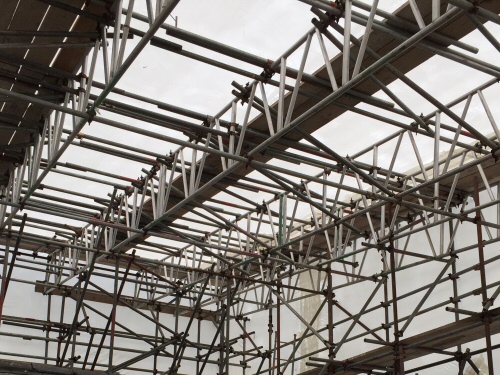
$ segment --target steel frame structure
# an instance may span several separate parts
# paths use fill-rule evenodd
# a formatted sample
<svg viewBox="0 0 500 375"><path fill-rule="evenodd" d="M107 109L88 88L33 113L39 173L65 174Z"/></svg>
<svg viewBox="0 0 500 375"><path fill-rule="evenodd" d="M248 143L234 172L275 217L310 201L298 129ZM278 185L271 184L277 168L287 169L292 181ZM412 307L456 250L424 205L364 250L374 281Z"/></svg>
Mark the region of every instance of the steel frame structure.
<svg viewBox="0 0 500 375"><path fill-rule="evenodd" d="M491 92L500 77L500 66L472 56L478 48L458 39L475 29L500 53L500 43L484 24L500 24L497 3L457 0L411 1L391 15L378 8L378 2L299 0L314 14L313 27L274 62L165 23L180 0L147 0L147 15L134 12L134 0L113 2L113 17L104 19L61 2L45 0L50 5L86 17L97 18L98 31L32 31L0 30L0 35L89 38L90 42L65 41L36 45L47 48L88 48L78 75L0 52L0 59L55 79L39 81L26 74L3 72L1 79L39 88L38 95L28 95L19 90L0 88L1 100L28 103L46 108L47 114L39 123L13 116L0 127L32 134L29 143L2 146L3 159L16 161L1 188L0 219L3 264L0 303L0 337L38 342L41 355L15 350L1 353L3 357L86 370L180 374L185 362L201 373L292 374L306 361L311 374L353 373L388 374L414 373L455 360L461 375L467 364L479 372L474 358L485 352L490 375L494 373L495 335L500 329L500 313L492 307L500 292L497 271L500 257L492 250L500 238L499 131L493 112ZM234 82L233 99L217 113L206 115L121 89L118 82L147 45L252 79L247 85ZM396 64L409 50L442 57L491 77L445 104L406 74L410 68ZM328 142L311 133L346 111L398 129L364 148L344 157ZM138 179L63 161L66 150L76 147L145 165ZM2 307L17 284L27 284L47 297L46 320L11 314ZM178 149L166 154L139 148L124 139L111 140L83 133L91 122L177 145ZM396 79L434 109L423 115L388 86ZM109 196L96 196L86 188L76 191L63 187L66 177L109 187ZM415 281L413 289L400 291L406 274L428 267L436 271L430 280ZM184 49L182 42L234 59L234 65ZM480 103L488 127L467 121L472 101ZM407 172L396 167L402 152L414 154L418 169ZM151 328L137 327L116 317L120 309L130 311ZM305 72L307 58L315 53L323 58L326 66L314 73ZM427 316L444 316L436 329L423 330L414 322ZM282 316L294 316L302 326L291 339ZM423 366L411 367L412 359L431 353L440 357ZM349 355L356 341L379 348ZM378 34L391 39L390 47L373 49ZM461 243L460 231L475 229L473 243ZM157 132L127 123L131 119L161 127ZM472 351L463 346L474 339L484 340L484 348ZM455 34L445 29L459 19L466 21ZM309 303L315 308L310 317L300 311L300 304ZM33 42L11 43L7 48L34 48ZM286 61L301 53L298 70ZM359 290L357 303L351 304L349 290ZM318 348L307 352L306 340L316 340ZM104 83L95 80L96 69L104 69ZM364 28L361 39L352 32L352 25ZM58 175L56 187L45 182L48 176ZM411 246L414 237L424 238L424 246ZM435 290L446 287L447 294L443 300ZM326 318L326 327L316 325L322 313ZM269 102L276 87L279 95L276 103ZM239 64L264 69L256 73ZM261 204L248 196L265 196ZM380 90L387 99L371 95ZM130 47L131 35L140 39ZM257 342L266 334L266 346ZM459 338L461 331L472 337ZM294 165L308 166L300 171Z"/></svg>

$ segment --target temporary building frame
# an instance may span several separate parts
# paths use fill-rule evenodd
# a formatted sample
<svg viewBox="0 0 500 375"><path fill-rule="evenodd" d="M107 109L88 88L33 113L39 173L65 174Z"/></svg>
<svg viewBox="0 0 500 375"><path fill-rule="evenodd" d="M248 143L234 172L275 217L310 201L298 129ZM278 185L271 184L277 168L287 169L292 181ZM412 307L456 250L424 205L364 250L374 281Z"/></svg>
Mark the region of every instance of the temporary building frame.
<svg viewBox="0 0 500 375"><path fill-rule="evenodd" d="M495 88L500 75L500 65L473 56L479 49L461 38L478 31L494 52L500 54L500 42L487 26L500 24L500 1L412 0L391 14L378 7L378 2L305 0L296 2L314 17L311 29L273 61L167 24L180 0L146 0L146 14L136 13L137 1L3 0L0 19L1 145L0 254L3 262L0 303L0 336L12 343L10 352L2 348L1 372L85 373L100 370L105 372L291 374L307 365L309 374L405 374L454 362L462 375L466 365L479 372L475 359L484 352L490 374L494 374L500 313L493 305L500 292L499 255L494 251L500 238L500 166L500 131L495 121ZM204 114L121 88L120 81L144 50L152 47L251 79L246 85L233 81L233 99L216 113ZM407 73L436 55L490 77L446 104ZM355 139L348 139L353 152L341 156L331 139L323 139L314 132L348 113L395 129L360 150ZM102 170L81 158L81 164L65 161L64 156L73 149L142 164L141 177ZM6 304L21 284L46 298L45 319L33 319L28 311L8 309ZM88 127L101 126L179 146L169 153L139 147L126 139L85 134ZM389 85L397 81L433 108L423 114ZM310 74L305 70L307 59L315 53L325 61L322 68ZM398 159L411 153L418 168L400 170ZM422 268L436 271L429 280L409 280ZM479 103L483 122L469 120L472 103ZM141 326L120 318L120 309L136 316ZM430 330L414 322L441 317ZM293 338L285 325L291 317L299 324ZM26 340L36 343L38 354L20 349ZM96 195L91 187L97 184L109 190L107 195ZM248 328L258 320L259 340ZM104 70L104 83L96 80L96 69ZM68 179L79 179L81 187L67 186ZM314 311L309 316L300 310L306 303ZM415 236L425 240L417 246L409 245ZM470 342L480 342L479 349L466 349ZM463 229L471 233L466 242L460 236ZM427 364L415 365L415 359L426 357ZM289 62L299 53L299 68ZM322 314L326 317L326 326L316 324ZM308 350L307 341L315 340L316 349ZM136 123L157 125L155 131ZM362 37L351 31L362 26Z"/></svg>

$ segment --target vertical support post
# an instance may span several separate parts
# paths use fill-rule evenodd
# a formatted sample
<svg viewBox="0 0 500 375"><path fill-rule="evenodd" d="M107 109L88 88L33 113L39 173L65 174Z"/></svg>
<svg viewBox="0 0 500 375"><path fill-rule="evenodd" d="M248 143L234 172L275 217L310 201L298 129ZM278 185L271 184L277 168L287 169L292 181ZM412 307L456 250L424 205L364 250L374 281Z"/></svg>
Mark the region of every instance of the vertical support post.
<svg viewBox="0 0 500 375"><path fill-rule="evenodd" d="M279 205L280 203L279 210L279 215L278 236L278 246L282 246L283 244L283 235L285 223L286 219L284 218L285 206L284 208L285 200L284 194L280 194L279 199Z"/></svg>
<svg viewBox="0 0 500 375"><path fill-rule="evenodd" d="M68 367L73 368L74 364L74 363L77 359L76 354L76 343L77 329L75 329L68 333L68 340L70 335L72 336L72 342L71 357L69 360ZM81 292L81 284L79 281L77 284L77 289L79 295Z"/></svg>
<svg viewBox="0 0 500 375"><path fill-rule="evenodd" d="M271 357L272 349L272 345L273 323L273 316L272 312L273 306L272 296L273 295L269 294L268 301L268 369L270 375L271 375L272 361L272 355Z"/></svg>
<svg viewBox="0 0 500 375"><path fill-rule="evenodd" d="M393 246L393 242L391 239L390 252L391 269L392 295L392 316L394 327L394 369L396 370L395 375L404 375L404 361L402 349L403 349L399 343L399 337L400 337L398 321L399 318L398 313L398 307L396 281L396 261L394 255Z"/></svg>
<svg viewBox="0 0 500 375"><path fill-rule="evenodd" d="M388 303L389 297L387 277L386 277L384 281L384 306L385 326L385 331L386 335L385 336L386 342L390 342L390 331L389 308L390 304ZM387 253L385 250L382 250L382 255L383 272L387 272L387 263L386 259Z"/></svg>
<svg viewBox="0 0 500 375"><path fill-rule="evenodd" d="M497 224L500 224L500 205L496 205L497 220ZM500 183L498 183L497 186L497 199L500 199ZM500 227L498 227L497 230L497 237L500 237Z"/></svg>
<svg viewBox="0 0 500 375"><path fill-rule="evenodd" d="M439 145L440 139L440 112L437 112L435 118L435 123L434 146L434 157L433 174L433 178L436 179L439 175L439 157L440 149ZM439 205L439 182L434 183L434 209L438 209ZM439 221L442 215L436 214L434 217L434 222Z"/></svg>
<svg viewBox="0 0 500 375"><path fill-rule="evenodd" d="M221 308L221 312L219 319L219 327L220 331L219 342L219 358L218 365L219 369L218 374L220 375L224 375L224 348L225 326L224 322L225 318L223 320L223 315L222 313L224 313L224 317L226 316L228 307L226 304L225 310L223 310L224 306L222 304ZM227 283L228 285L228 289L229 287L229 283Z"/></svg>
<svg viewBox="0 0 500 375"><path fill-rule="evenodd" d="M284 113L285 109L284 105L286 72L286 58L282 57L280 61L280 73L279 94L278 103L277 126L277 130L278 132L283 129L284 123Z"/></svg>
<svg viewBox="0 0 500 375"><path fill-rule="evenodd" d="M50 324L51 315L51 311L52 295L48 293L47 304L47 319L46 317L47 322L47 326L45 330L45 336L46 338L45 343L45 347L44 364L48 363L49 343L49 333L51 329Z"/></svg>
<svg viewBox="0 0 500 375"><path fill-rule="evenodd" d="M231 110L231 121L229 129L229 144L228 149L229 153L234 155L235 149L236 124L237 114L237 102L233 100ZM234 163L234 159L227 159L227 166L229 167Z"/></svg>
<svg viewBox="0 0 500 375"><path fill-rule="evenodd" d="M432 21L433 21L440 17L440 10L441 0L432 0Z"/></svg>
<svg viewBox="0 0 500 375"><path fill-rule="evenodd" d="M399 342L400 340L400 335L398 323L397 291L396 282L396 267L394 247L393 241L391 238L390 245L390 260L391 274L393 309L393 316L394 334L395 338L394 343L395 360L394 363L395 375L404 375L404 356L403 349Z"/></svg>
<svg viewBox="0 0 500 375"><path fill-rule="evenodd" d="M15 246L12 256L9 268L6 275L4 271L2 278L2 288L0 296L0 325L1 323L2 315L5 298L12 274L14 266L17 256L19 247L24 229L25 224L27 216L27 214L25 213L22 220ZM7 250L5 253L5 261L8 261L7 256L8 258Z"/></svg>
<svg viewBox="0 0 500 375"><path fill-rule="evenodd" d="M117 255L115 262L115 273L114 284L113 303L113 307L111 315L111 319L110 346L109 350L108 363L108 371L111 375L111 371L113 362L115 331L116 321L116 307L118 304L118 298L119 288L118 284L119 274L119 258ZM127 275L124 275L123 283L125 283L125 279Z"/></svg>
<svg viewBox="0 0 500 375"><path fill-rule="evenodd" d="M458 293L458 284L457 277L452 277L453 294L453 298L454 308L457 309L459 308ZM455 249L453 235L454 230L453 229L453 224L451 220L448 223L449 234L451 243L450 244L450 250L452 253ZM456 261L452 263L452 274L456 276L457 268ZM459 313L455 311L455 322L458 322L459 318ZM462 349L460 343L457 347L457 351L461 353ZM449 208L450 213L452 208Z"/></svg>
<svg viewBox="0 0 500 375"><path fill-rule="evenodd" d="M226 311L226 319L225 323L226 325L225 338L225 342L224 346L225 350L225 360L224 365L225 371L225 375L229 375L229 370L230 348L230 330L231 308L231 283L232 279L228 276L227 281L227 295L226 302L227 306ZM235 292L236 294L236 289Z"/></svg>
<svg viewBox="0 0 500 375"><path fill-rule="evenodd" d="M154 355L154 362L153 375L156 375L158 372L158 356L159 352L157 350ZM160 329L159 324L156 324L155 331L155 347L159 346L158 345L159 331ZM159 305L156 309L155 315L155 319L157 323L159 323L160 317L160 309Z"/></svg>
<svg viewBox="0 0 500 375"><path fill-rule="evenodd" d="M482 234L481 214L481 210L476 210L475 222L476 224L478 246L479 266L481 285L481 289L482 303L483 307L488 302L487 291L484 256L484 250ZM491 338L490 321L488 315L484 319L486 345L489 375L494 375L493 360L491 342ZM474 201L476 207L480 206L478 177L474 177L474 191L473 195Z"/></svg>
<svg viewBox="0 0 500 375"><path fill-rule="evenodd" d="M281 375L281 370L280 372L281 366L281 331L280 333L281 325L281 301L278 297L277 304L277 311L276 322L277 326L276 333L277 353L276 358L276 363L277 375ZM277 288L277 294L280 295L281 291L280 285L278 285Z"/></svg>
<svg viewBox="0 0 500 375"><path fill-rule="evenodd" d="M63 327L64 317L65 307L66 297L64 294L62 297L62 304L60 312L60 324L58 340L57 356L56 360L58 364L61 360L61 348L64 335Z"/></svg>
<svg viewBox="0 0 500 375"><path fill-rule="evenodd" d="M345 22L344 27L343 55L342 68L342 85L345 85L349 81L350 55L350 50L351 28L351 16L352 0L346 0L345 3L344 18Z"/></svg>
<svg viewBox="0 0 500 375"><path fill-rule="evenodd" d="M247 333L247 319L245 318L243 318L243 331L244 331L242 347L243 345L243 354L242 358L243 366L242 374L245 375L246 375L246 370L247 366L246 359L246 353L247 347L246 343L248 334Z"/></svg>
<svg viewBox="0 0 500 375"><path fill-rule="evenodd" d="M9 235L6 242L4 253L3 268L1 284L0 299L0 328L1 326L1 319L3 307L6 291L5 292L7 281L7 276L9 268L9 262L10 248L11 236ZM10 235L11 227L12 223L9 223L9 233Z"/></svg>
<svg viewBox="0 0 500 375"><path fill-rule="evenodd" d="M196 365L196 375L199 375L200 373L200 357L201 351L200 347L201 339L200 337L201 333L201 325L202 317L200 316L198 316L197 329L197 342L198 346L197 346Z"/></svg>
<svg viewBox="0 0 500 375"><path fill-rule="evenodd" d="M149 26L151 26L154 20L154 13L152 4L152 0L146 0L147 15L148 17Z"/></svg>
<svg viewBox="0 0 500 375"><path fill-rule="evenodd" d="M328 358L333 360L334 356L334 342L333 327L334 329L333 322L333 291L332 293L333 285L331 265L330 261L327 268L327 294L328 328L328 333L329 353ZM330 364L329 367L329 375L332 375L334 370ZM331 260L331 253L332 252L328 251L329 257ZM295 335L294 338L295 341Z"/></svg>
<svg viewBox="0 0 500 375"><path fill-rule="evenodd" d="M178 292L176 297L175 306L175 323L174 327L175 335L179 335L179 318L181 294ZM178 349L177 340L174 343L174 353L177 353ZM176 363L172 363L172 369L175 364Z"/></svg>

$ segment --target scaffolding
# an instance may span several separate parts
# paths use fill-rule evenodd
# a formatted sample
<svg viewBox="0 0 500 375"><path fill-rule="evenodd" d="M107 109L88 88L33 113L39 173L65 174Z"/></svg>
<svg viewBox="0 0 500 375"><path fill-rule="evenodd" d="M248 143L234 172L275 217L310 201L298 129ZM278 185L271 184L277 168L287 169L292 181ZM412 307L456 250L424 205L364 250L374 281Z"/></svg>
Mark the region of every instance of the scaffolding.
<svg viewBox="0 0 500 375"><path fill-rule="evenodd" d="M226 374L408 374L453 363L462 375L467 365L479 374L478 356L485 354L488 374L494 374L500 327L500 310L493 305L500 292L497 246L500 236L500 133L496 121L500 66L466 40L469 34L483 39L490 54L500 53L500 43L490 29L500 26L500 1L410 0L392 13L383 9L378 2L303 0L292 3L314 17L310 28L281 55L271 60L188 31L170 23L181 0L113 1L21 0L4 4L5 16L0 17L1 172L0 201L0 255L3 263L0 302L0 335L12 350L1 349L0 372L72 374L145 372L156 374L209 373ZM213 71L227 71L243 80L232 82L231 101L209 114L172 104L119 85L138 57L153 51L186 59ZM456 92L441 86L436 95L413 70L429 62L445 76L450 66L460 66L477 79L471 88ZM344 117L385 129L366 144L352 136ZM12 297L45 300L36 313L46 318L33 318L30 312L6 304ZM130 163L130 170L120 171L94 166L97 159ZM340 152L334 138L341 138L347 133L349 155ZM308 60L320 57L322 67L314 71L306 70ZM135 144L134 139L149 140L153 146ZM412 157L414 170L400 162ZM34 347L20 349L28 339ZM329 128L327 138L317 132Z"/></svg>

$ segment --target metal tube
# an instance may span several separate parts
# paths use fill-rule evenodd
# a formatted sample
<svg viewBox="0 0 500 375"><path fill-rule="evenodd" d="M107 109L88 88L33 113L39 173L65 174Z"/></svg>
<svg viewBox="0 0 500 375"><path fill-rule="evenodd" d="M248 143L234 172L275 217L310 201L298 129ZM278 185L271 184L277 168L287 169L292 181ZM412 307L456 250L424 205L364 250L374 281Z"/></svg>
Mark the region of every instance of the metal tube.
<svg viewBox="0 0 500 375"><path fill-rule="evenodd" d="M0 300L0 323L1 325L2 318L3 308L8 288L12 275L12 274L18 253L22 234L23 234L27 216L26 212L23 217L19 231L19 235L16 241L14 249L12 253L10 263L7 271L5 274L5 266L4 271L2 276L2 280ZM8 260L8 255L6 251L5 257L4 264L7 264Z"/></svg>
<svg viewBox="0 0 500 375"><path fill-rule="evenodd" d="M479 262L479 266L481 285L482 304L483 308L488 302L486 282L485 264L483 244L481 220L481 211L477 209L475 220L476 220L477 238ZM486 346L487 350L488 370L490 375L494 375L494 369L491 340L490 323L489 317L484 320ZM480 206L479 197L478 177L475 177L474 182L474 191L473 196L476 207Z"/></svg>
<svg viewBox="0 0 500 375"><path fill-rule="evenodd" d="M170 0L163 9L161 14L157 18L151 27L125 60L120 68L118 68L113 78L88 110L84 117L77 125L66 141L61 146L37 179L23 197L21 202L25 203L36 189L37 189L45 177L69 146L70 144L87 123L87 121L92 119L95 115L96 108L99 106L115 86L120 79L125 73L139 54L149 42L164 21L179 2L181 0ZM14 209L8 219L0 227L3 228L7 222L11 220L13 215L19 210Z"/></svg>

